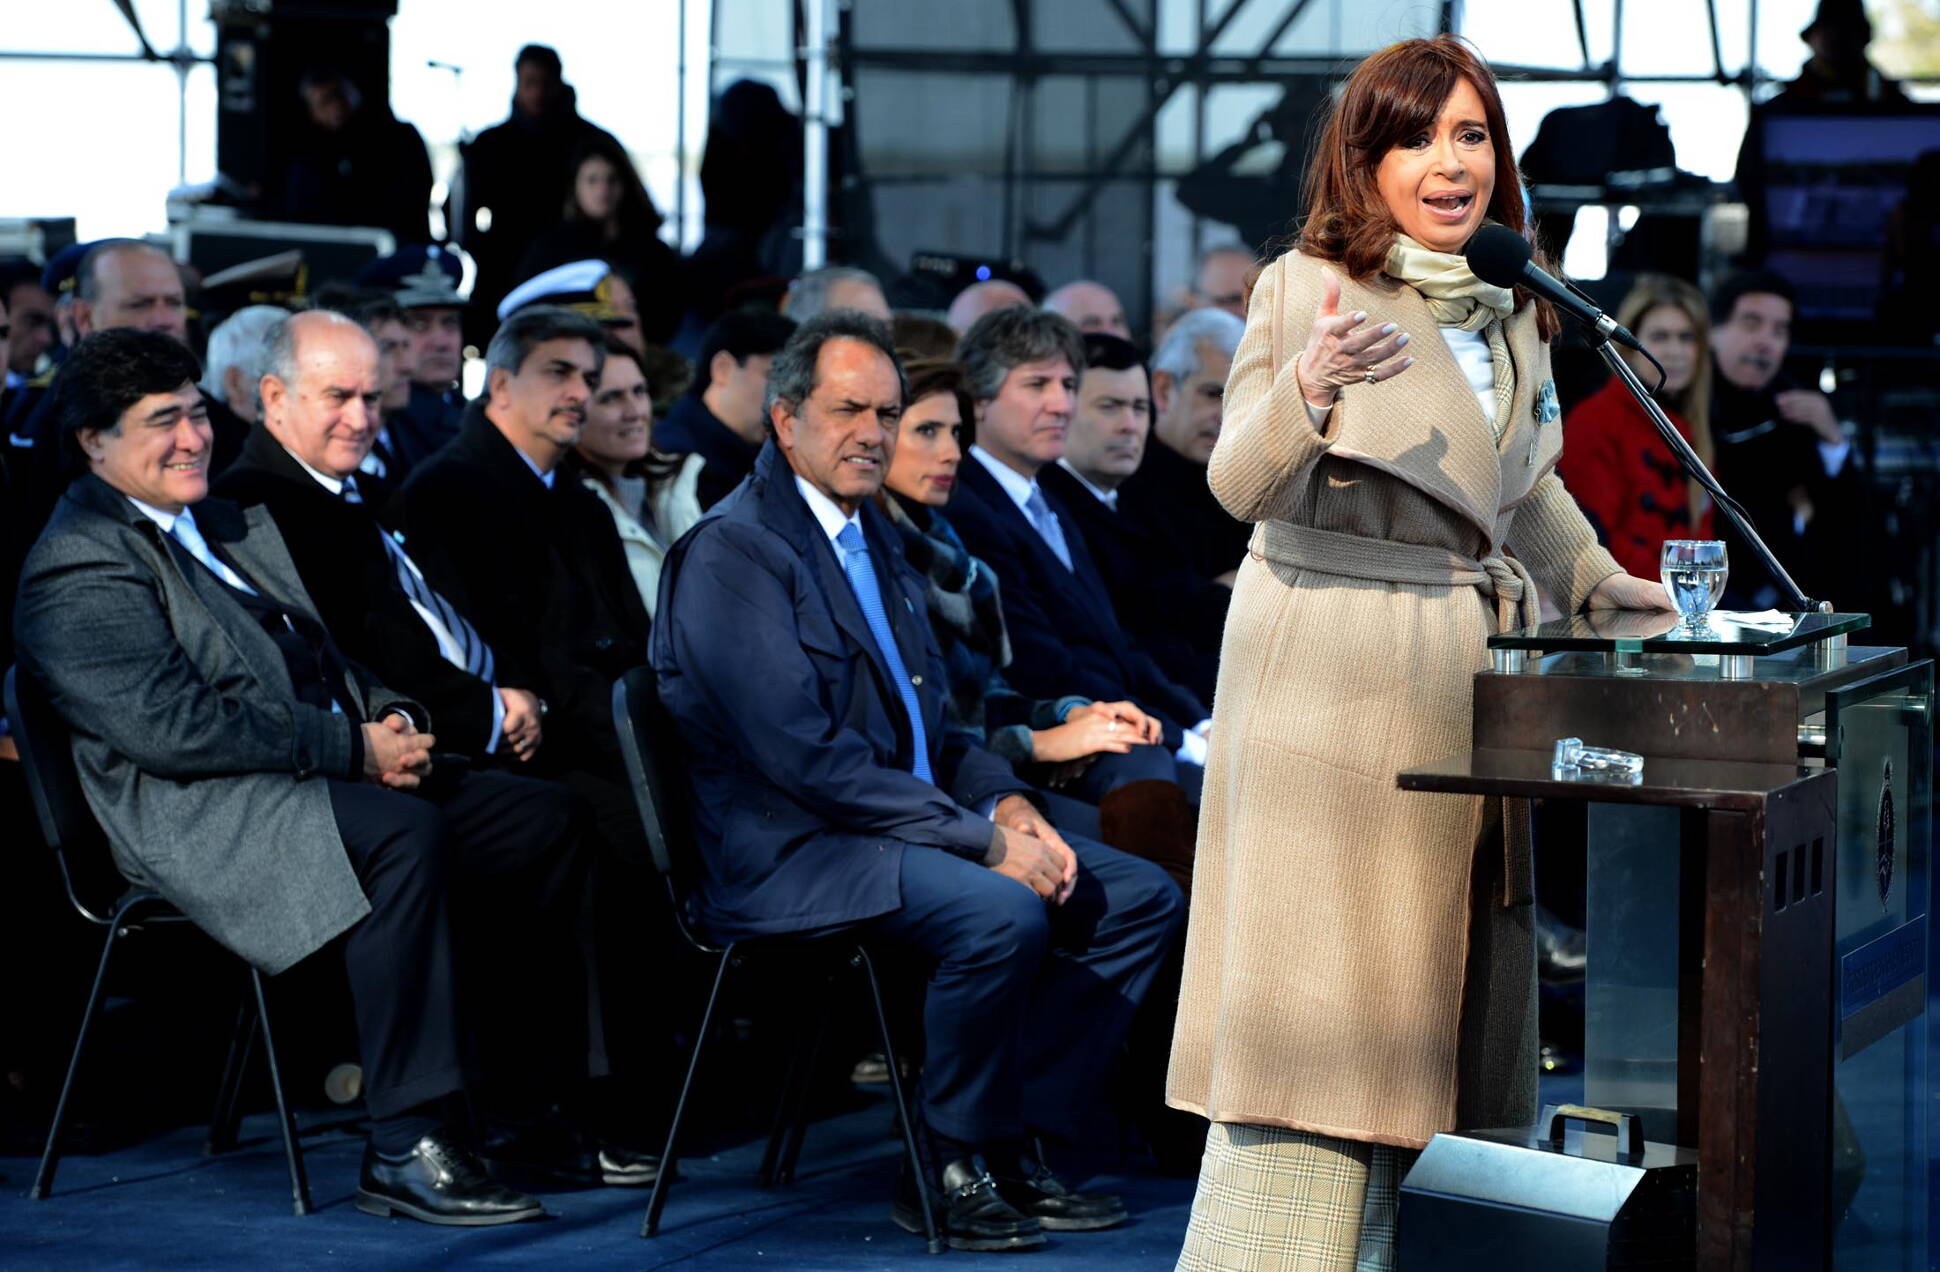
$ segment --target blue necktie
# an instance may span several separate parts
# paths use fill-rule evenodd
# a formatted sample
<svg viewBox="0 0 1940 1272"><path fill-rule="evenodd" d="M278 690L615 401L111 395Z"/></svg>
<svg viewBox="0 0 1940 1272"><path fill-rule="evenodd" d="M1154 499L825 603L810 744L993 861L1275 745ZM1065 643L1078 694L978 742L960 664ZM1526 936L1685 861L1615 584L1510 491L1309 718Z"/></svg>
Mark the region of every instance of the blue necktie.
<svg viewBox="0 0 1940 1272"><path fill-rule="evenodd" d="M1058 517L1050 507L1040 487L1033 486L1025 507L1042 537L1067 570L1073 569L1072 557Z"/></svg>
<svg viewBox="0 0 1940 1272"><path fill-rule="evenodd" d="M885 659L911 725L914 757L912 773L925 781L933 781L921 711L914 686L904 665L885 610L879 585L862 535L857 525L851 521L837 536L836 543L842 550L844 571L880 652Z"/></svg>

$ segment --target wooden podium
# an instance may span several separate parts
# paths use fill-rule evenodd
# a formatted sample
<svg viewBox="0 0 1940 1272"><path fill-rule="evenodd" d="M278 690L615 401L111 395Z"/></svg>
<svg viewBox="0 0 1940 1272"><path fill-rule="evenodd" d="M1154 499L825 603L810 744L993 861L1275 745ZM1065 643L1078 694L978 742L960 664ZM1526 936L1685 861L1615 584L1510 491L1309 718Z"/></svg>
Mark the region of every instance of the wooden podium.
<svg viewBox="0 0 1940 1272"><path fill-rule="evenodd" d="M1927 1243L1926 994L1933 669L1897 649L1848 647L1847 636L1868 624L1864 616L1815 614L1738 629L1722 614L1699 636L1670 630L1674 617L1628 613L1576 617L1491 639L1493 669L1476 675L1472 751L1398 776L1404 790L1587 802L1589 865L1586 1102L1640 1114L1648 1137L1698 1150L1697 1267L1705 1269L1886 1268L1925 1272ZM1552 771L1552 744L1563 736L1644 755L1644 770L1633 783Z"/></svg>

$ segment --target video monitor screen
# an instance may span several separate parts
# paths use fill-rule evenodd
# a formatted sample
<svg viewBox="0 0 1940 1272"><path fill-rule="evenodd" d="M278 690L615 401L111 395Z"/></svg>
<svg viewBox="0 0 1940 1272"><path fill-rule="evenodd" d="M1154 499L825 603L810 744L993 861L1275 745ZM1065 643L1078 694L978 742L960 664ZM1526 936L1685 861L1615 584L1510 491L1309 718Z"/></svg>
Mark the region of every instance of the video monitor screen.
<svg viewBox="0 0 1940 1272"><path fill-rule="evenodd" d="M1940 109L1912 108L1897 113L1771 114L1762 120L1769 266L1789 278L1799 289L1801 318L1868 320L1874 316L1881 293L1889 220L1908 196L1913 164L1922 153L1940 150Z"/></svg>

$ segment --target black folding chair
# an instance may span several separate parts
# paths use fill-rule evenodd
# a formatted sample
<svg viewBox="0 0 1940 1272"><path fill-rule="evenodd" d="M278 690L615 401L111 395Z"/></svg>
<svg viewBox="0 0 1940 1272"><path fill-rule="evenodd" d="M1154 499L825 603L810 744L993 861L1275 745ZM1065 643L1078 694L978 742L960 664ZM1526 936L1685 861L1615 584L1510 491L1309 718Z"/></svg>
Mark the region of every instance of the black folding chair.
<svg viewBox="0 0 1940 1272"><path fill-rule="evenodd" d="M30 1196L38 1200L48 1196L61 1153L60 1140L90 1029L101 1011L110 964L120 941L145 928L190 922L154 890L130 885L114 868L106 838L86 802L72 757L68 729L35 682L16 666L5 673L5 706L43 836L55 853L69 901L82 918L105 929L104 945ZM205 1151L212 1155L234 1147L241 1085L259 1026L289 1168L295 1214L308 1214L313 1207L294 1121L285 1096L260 972L250 967L250 993L245 994L217 1092L216 1109Z"/></svg>
<svg viewBox="0 0 1940 1272"><path fill-rule="evenodd" d="M630 670L613 688L613 711L621 748L645 828L653 864L668 888L677 927L694 950L715 961L715 971L663 1149L659 1174L651 1192L641 1236L656 1236L667 1186L675 1171L681 1129L729 969L742 967L759 955L779 955L798 967L804 958L829 956L833 975L845 964L859 970L868 990L884 1054L909 1168L922 1191L927 1246L931 1254L943 1252L918 1147L908 1095L899 1069L881 988L868 952L855 937L765 937L717 945L704 938L688 921L686 903L697 854L686 817L687 797L682 778L684 746L660 699L652 668ZM820 1041L819 1029L804 1058L799 1049L791 1065L759 1175L765 1185L790 1182L800 1152L806 1119L806 1089Z"/></svg>

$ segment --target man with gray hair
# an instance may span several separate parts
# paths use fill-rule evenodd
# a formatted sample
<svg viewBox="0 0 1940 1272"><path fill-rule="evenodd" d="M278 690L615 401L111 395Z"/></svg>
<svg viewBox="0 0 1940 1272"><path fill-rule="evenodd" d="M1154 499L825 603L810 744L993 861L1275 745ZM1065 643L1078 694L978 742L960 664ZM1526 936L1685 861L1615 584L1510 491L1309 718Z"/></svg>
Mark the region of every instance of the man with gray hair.
<svg viewBox="0 0 1940 1272"><path fill-rule="evenodd" d="M288 317L288 311L273 305L251 305L237 311L220 323L209 335L202 387L206 396L226 405L251 426L261 419L258 383L264 366L265 338L271 328Z"/></svg>
<svg viewBox="0 0 1940 1272"><path fill-rule="evenodd" d="M782 313L793 321L801 323L832 309L855 309L887 322L892 316L878 278L867 270L845 266L831 266L804 274L794 282L783 301Z"/></svg>
<svg viewBox="0 0 1940 1272"><path fill-rule="evenodd" d="M715 940L839 927L910 950L928 970L921 1105L936 1172L920 1181L906 1167L892 1215L907 1232L924 1232L928 1192L942 1237L958 1250L1021 1250L1045 1244L1044 1232L1111 1228L1127 1218L1117 1197L1073 1192L1043 1164L1037 1133L1075 1137L1136 1007L1170 948L1184 908L1178 891L1154 865L1053 829L1009 765L942 724L949 676L928 625L923 585L906 563L897 529L876 505L891 459L906 394L886 325L860 313L836 309L802 325L777 356L768 381L770 434L747 481L678 543L666 561L652 653L661 700L685 739L696 835L706 867L696 884L695 917Z"/></svg>
<svg viewBox="0 0 1940 1272"><path fill-rule="evenodd" d="M1250 528L1227 513L1210 490L1206 471L1221 428L1225 384L1244 326L1243 321L1221 308L1203 308L1189 312L1173 325L1151 361L1154 420L1151 439L1138 471L1124 482L1120 495L1124 515L1165 531L1184 547L1201 577L1230 585L1247 550Z"/></svg>
<svg viewBox="0 0 1940 1272"><path fill-rule="evenodd" d="M560 479L557 466L577 442L602 365L605 332L595 319L560 307L535 306L510 316L487 347L487 391L468 406L457 438L415 468L392 502L392 517L427 582L469 619L496 655L498 683L524 687L538 695L545 739L529 769L567 782L593 803L603 837L618 850L636 855L643 851L642 831L624 773L611 717L610 686L621 674L645 661L648 619L610 514L578 480Z"/></svg>

